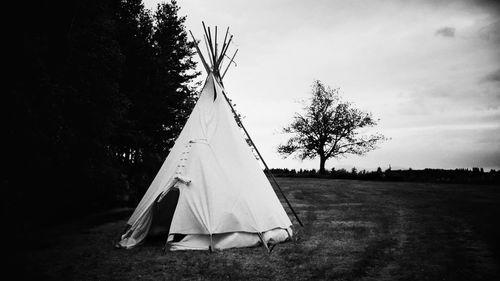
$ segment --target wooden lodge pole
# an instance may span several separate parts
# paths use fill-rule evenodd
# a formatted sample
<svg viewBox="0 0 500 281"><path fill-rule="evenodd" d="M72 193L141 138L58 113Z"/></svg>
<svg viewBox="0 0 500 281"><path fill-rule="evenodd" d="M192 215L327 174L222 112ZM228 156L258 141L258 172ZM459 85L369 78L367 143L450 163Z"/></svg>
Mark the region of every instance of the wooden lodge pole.
<svg viewBox="0 0 500 281"><path fill-rule="evenodd" d="M302 222L293 208L291 204L278 183L251 137L236 112L233 106L226 95L225 91L222 91L224 97L226 101L229 105L235 119L242 129L259 157L265 168L265 170L269 175L295 217L300 226L304 226ZM210 28L206 29L204 22L202 22L206 38L204 39L208 40L209 49L207 45L209 53L213 58L213 63L212 67L214 67L212 71L217 73L214 73L222 86L223 86L222 79L225 75L238 51L238 49L236 50L231 59L222 76L220 76L219 70L214 68L218 66L214 63L220 63L228 48L233 36L231 36L227 44L224 44L221 50L221 54L219 58L216 57L213 49L212 44ZM192 37L195 43L196 50L207 70L206 62L198 46L198 44L194 37L190 31ZM226 36L224 40L224 43L226 39L229 27L226 32ZM215 96L216 93L215 83L214 85ZM217 27L215 32L217 35ZM207 72L211 72L208 69Z"/></svg>

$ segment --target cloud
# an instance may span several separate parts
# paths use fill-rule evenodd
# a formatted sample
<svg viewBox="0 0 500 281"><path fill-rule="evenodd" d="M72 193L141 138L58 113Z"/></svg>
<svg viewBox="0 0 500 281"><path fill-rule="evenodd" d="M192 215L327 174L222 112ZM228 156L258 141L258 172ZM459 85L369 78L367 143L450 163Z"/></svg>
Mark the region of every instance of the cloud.
<svg viewBox="0 0 500 281"><path fill-rule="evenodd" d="M249 6L241 1L219 0L217 6L208 1L179 0L182 15L188 15L186 25L201 37L200 21L221 27L229 25L241 50L238 54L238 67L229 72L226 88L246 118L245 123L269 164L276 167L301 168L317 168L317 160L300 162L292 159L283 159L275 153L275 146L287 140L282 134L273 134L289 122L293 113L301 110L300 104L293 101L305 99L310 93L309 85L315 77L332 86L340 86L345 92L344 97L382 119L377 129L394 139L365 157L351 157L341 161L333 160L329 164L373 168L390 164L414 168L437 167L448 168L478 166L500 169L500 149L499 144L500 120L500 67L498 63L500 56L500 0L436 0L340 1L322 0L309 2L296 0L254 1ZM147 6L154 8L159 0L144 0ZM248 76L259 82L249 84Z"/></svg>
<svg viewBox="0 0 500 281"><path fill-rule="evenodd" d="M440 28L436 30L435 35L437 36L450 37L454 37L455 35L455 29L454 27L450 27L446 26L441 28Z"/></svg>
<svg viewBox="0 0 500 281"><path fill-rule="evenodd" d="M500 2L499 4L498 0L469 0L470 4L475 5L476 5L485 9L486 9L492 13L495 13L500 14Z"/></svg>
<svg viewBox="0 0 500 281"><path fill-rule="evenodd" d="M500 69L497 69L497 70L486 75L482 78L481 78L480 82L500 82Z"/></svg>

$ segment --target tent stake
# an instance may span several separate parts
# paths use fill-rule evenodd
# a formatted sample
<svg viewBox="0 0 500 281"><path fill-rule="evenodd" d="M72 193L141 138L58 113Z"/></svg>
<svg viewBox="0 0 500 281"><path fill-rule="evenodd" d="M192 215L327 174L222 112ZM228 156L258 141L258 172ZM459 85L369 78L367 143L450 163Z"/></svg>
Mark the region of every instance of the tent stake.
<svg viewBox="0 0 500 281"><path fill-rule="evenodd" d="M260 239L263 244L263 245L266 249L269 254L270 252L270 250L266 242L265 241L261 232L259 232L257 233Z"/></svg>
<svg viewBox="0 0 500 281"><path fill-rule="evenodd" d="M213 236L214 235L210 234L210 246L209 248L210 252L214 252L215 250L213 242Z"/></svg>
<svg viewBox="0 0 500 281"><path fill-rule="evenodd" d="M167 249L168 245L168 238L167 236L167 241L166 241L164 246L162 250L162 255L165 255L168 248Z"/></svg>

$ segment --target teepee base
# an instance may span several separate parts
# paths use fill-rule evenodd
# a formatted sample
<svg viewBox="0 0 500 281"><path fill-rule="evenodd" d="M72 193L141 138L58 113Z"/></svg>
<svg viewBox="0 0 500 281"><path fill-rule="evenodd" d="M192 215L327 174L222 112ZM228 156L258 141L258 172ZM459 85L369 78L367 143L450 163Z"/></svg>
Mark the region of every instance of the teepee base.
<svg viewBox="0 0 500 281"><path fill-rule="evenodd" d="M181 241L175 242L171 242L174 236L169 234L168 250L172 251L195 250L209 250L213 243L213 250L221 250L233 248L242 248L259 246L262 242L257 233L237 232L231 232L233 233L212 234L212 243L210 240L210 235L196 234L186 235ZM268 245L272 245L284 242L290 239L289 233L293 233L291 229L275 229L262 233L263 239Z"/></svg>

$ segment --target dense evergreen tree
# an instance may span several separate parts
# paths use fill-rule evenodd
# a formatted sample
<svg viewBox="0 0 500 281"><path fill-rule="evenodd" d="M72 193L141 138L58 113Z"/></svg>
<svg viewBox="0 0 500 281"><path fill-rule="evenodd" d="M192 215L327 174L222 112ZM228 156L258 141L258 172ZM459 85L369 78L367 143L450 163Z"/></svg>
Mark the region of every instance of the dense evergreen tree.
<svg viewBox="0 0 500 281"><path fill-rule="evenodd" d="M59 215L61 210L68 214L97 207L110 207L124 198L118 196L134 194L134 190L142 190L158 169L193 105L194 90L188 85L195 77L192 46L188 41L183 25L184 18L177 15L179 8L175 2L161 4L154 14L145 9L140 0L105 0L103 1L37 2L27 7L16 7L12 10L23 10L23 18L11 27L12 64L7 64L9 70L5 118L8 141L5 159L8 167L2 181L2 215L23 201L23 208L16 207L18 216L34 218L39 213Z"/></svg>
<svg viewBox="0 0 500 281"><path fill-rule="evenodd" d="M151 132L152 137L153 150L165 157L180 131L194 104L194 88L188 84L194 78L200 74L194 71L195 63L192 58L195 53L193 42L188 42L187 34L183 26L186 17L178 17L179 8L174 0L169 4L159 4L154 17L156 25L154 30L153 41L155 48L155 60L158 65L157 71L155 77L155 87L152 92L153 98L150 102L150 109L153 114L150 114L151 119L147 120L153 128Z"/></svg>
<svg viewBox="0 0 500 281"><path fill-rule="evenodd" d="M126 59L125 63L127 72L122 76L122 90L131 101L130 108L122 122L122 126L114 139L113 151L125 164L129 172L129 181L139 189L132 192L136 200L140 198L165 157L180 131L194 104L194 89L188 84L200 73L194 72L195 64L192 59L194 44L187 42L187 36L183 24L186 18L177 16L179 8L175 2L159 4L154 15L144 9L140 0L123 1L118 16L120 31L120 40Z"/></svg>

